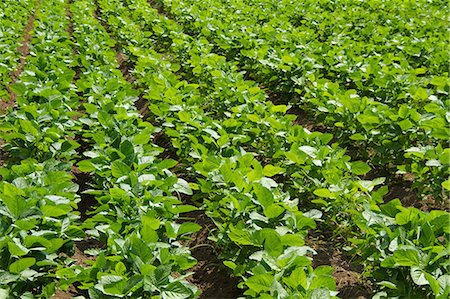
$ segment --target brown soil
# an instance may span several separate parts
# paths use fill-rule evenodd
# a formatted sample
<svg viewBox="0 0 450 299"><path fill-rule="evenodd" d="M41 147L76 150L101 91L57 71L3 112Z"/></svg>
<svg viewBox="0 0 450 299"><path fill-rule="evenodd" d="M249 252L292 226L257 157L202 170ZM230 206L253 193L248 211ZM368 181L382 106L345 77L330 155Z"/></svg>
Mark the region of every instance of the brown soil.
<svg viewBox="0 0 450 299"><path fill-rule="evenodd" d="M370 282L362 276L363 268L352 261L352 257L347 255L340 250L335 241L327 241L331 239L321 235L311 236L307 240L307 245L314 249L318 253L313 258L312 266L315 267L322 265L327 265L332 267L334 271L333 276L336 281L336 290L340 293L337 295L341 298L352 299L366 299L371 298L372 292L372 286Z"/></svg>
<svg viewBox="0 0 450 299"><path fill-rule="evenodd" d="M200 231L192 235L192 239L185 244L191 248L192 256L197 259L198 263L190 270L195 273L186 280L197 286L202 292L200 299L215 299L236 298L242 295L242 290L237 287L239 279L230 274L219 258L219 249L215 247L215 243L208 239L210 231L215 228L214 223L205 215L203 211L195 211L182 215L192 219L188 220L203 226Z"/></svg>
<svg viewBox="0 0 450 299"><path fill-rule="evenodd" d="M92 181L90 174L81 172L76 166L72 166L72 174L74 177L74 181L79 187L77 194L80 196L81 200L78 204L78 210L81 214L80 217L81 221L85 220L89 217L88 212L92 210L98 203L94 196L90 194L85 194L84 191L91 189L90 184Z"/></svg>
<svg viewBox="0 0 450 299"><path fill-rule="evenodd" d="M328 129L322 124L317 122L312 116L302 109L296 106L290 108L287 112L287 114L293 114L297 116L298 117L294 120L293 125L299 125L311 132L315 131L323 133L327 133Z"/></svg>
<svg viewBox="0 0 450 299"><path fill-rule="evenodd" d="M172 18L169 12L166 11L164 5L160 1L154 0L148 0L148 2L154 9L158 11L158 13L168 18Z"/></svg>
<svg viewBox="0 0 450 299"><path fill-rule="evenodd" d="M87 255L84 252L85 250L95 248L103 248L106 246L99 241L94 239L86 239L84 240L75 242L74 249L74 254L70 258L74 260L75 264L84 267L88 267L91 263L87 261L95 261L95 257ZM77 284L73 284L75 285L70 285L67 291L57 290L55 294L50 299L66 299L73 298L80 295L86 297L84 298L89 298L86 290L82 290L78 289Z"/></svg>
<svg viewBox="0 0 450 299"><path fill-rule="evenodd" d="M10 97L9 101L5 102L2 101L1 109L4 111L8 108L14 107L16 101L17 95L12 91L10 86L16 83L21 73L23 72L26 61L26 59L30 52L30 44L32 37L31 30L32 32L34 22L36 18L36 14L39 9L41 4L41 0L40 0L36 6L33 12L30 16L26 25L24 29L24 33L22 39L21 46L18 47L17 50L21 55L19 64L15 70L10 74L11 78L10 84L7 88L9 93L9 97Z"/></svg>
<svg viewBox="0 0 450 299"><path fill-rule="evenodd" d="M55 294L50 298L52 299L69 299L75 297L77 292L75 287L72 284L67 291L57 290Z"/></svg>
<svg viewBox="0 0 450 299"><path fill-rule="evenodd" d="M389 191L383 198L385 203L397 198L399 199L404 207L414 207L424 211L439 210L450 211L450 200L447 194L442 194L442 201L437 201L432 195L428 195L423 198L413 188L413 183L415 179L414 175L410 173L400 175L395 173L395 169L381 168L375 168L364 176L363 179L372 180L378 177L385 177L386 181L384 185L388 186Z"/></svg>
<svg viewBox="0 0 450 299"><path fill-rule="evenodd" d="M134 65L130 61L127 55L124 54L120 48L120 47L116 46L115 48L116 54L116 59L118 63L119 67L120 71L121 69L122 74L126 81L132 84L136 82L136 78L133 76L132 71L134 69Z"/></svg>

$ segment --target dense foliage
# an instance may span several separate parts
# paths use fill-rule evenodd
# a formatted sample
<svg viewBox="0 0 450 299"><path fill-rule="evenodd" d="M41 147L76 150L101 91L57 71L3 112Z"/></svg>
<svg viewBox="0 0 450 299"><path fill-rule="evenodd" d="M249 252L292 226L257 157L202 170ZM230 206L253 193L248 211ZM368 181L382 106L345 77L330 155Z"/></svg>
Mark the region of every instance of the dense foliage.
<svg viewBox="0 0 450 299"><path fill-rule="evenodd" d="M316 252L311 246L311 234L332 230L339 241L330 240L353 256L354 261L364 266L363 276L373 284L373 298L447 298L450 294L450 213L437 209L418 209L388 195L391 180L412 176L412 187L419 198L443 207L448 203L450 153L448 55L446 35L446 3L439 1L308 1L160 0L150 3L145 0L83 0L9 1L0 2L0 97L11 106L0 117L2 157L0 189L0 298L49 298L64 291L83 298L198 298L202 292L189 278L196 262L188 245L193 235L204 228L184 217L191 211L203 211L216 225L209 235L219 252L223 267L239 279L243 298L317 299L340 298L331 266L312 267ZM28 20L33 20L29 56L17 50ZM309 130L300 125L294 112L300 109L314 118L315 124ZM20 60L27 59L22 71Z"/></svg>

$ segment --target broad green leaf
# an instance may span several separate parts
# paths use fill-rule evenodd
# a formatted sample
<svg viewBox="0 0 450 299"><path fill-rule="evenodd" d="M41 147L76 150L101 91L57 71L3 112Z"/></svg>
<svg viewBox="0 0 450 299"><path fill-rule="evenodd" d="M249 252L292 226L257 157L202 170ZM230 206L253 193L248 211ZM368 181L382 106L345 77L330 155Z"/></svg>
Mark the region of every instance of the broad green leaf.
<svg viewBox="0 0 450 299"><path fill-rule="evenodd" d="M419 240L421 245L425 247L431 246L434 244L435 240L435 236L433 230L433 229L429 223L427 222L420 226L420 235Z"/></svg>
<svg viewBox="0 0 450 299"><path fill-rule="evenodd" d="M270 164L265 166L264 166L263 170L263 174L268 177L272 177L273 176L284 172L284 169L280 167L271 165Z"/></svg>
<svg viewBox="0 0 450 299"><path fill-rule="evenodd" d="M150 280L153 285L159 288L168 284L169 284L169 280L171 273L171 267L168 265L159 265L150 275Z"/></svg>
<svg viewBox="0 0 450 299"><path fill-rule="evenodd" d="M65 215L71 211L73 209L68 205L60 205L56 206L46 205L41 207L41 210L43 214L43 216L50 217L57 217Z"/></svg>
<svg viewBox="0 0 450 299"><path fill-rule="evenodd" d="M256 183L254 184L253 185L253 189L255 193L258 200L263 207L267 207L273 204L274 200L274 197L271 191L267 188L262 186L262 185Z"/></svg>
<svg viewBox="0 0 450 299"><path fill-rule="evenodd" d="M379 118L376 116L369 115L363 114L361 114L357 116L358 121L363 124L375 124L379 123Z"/></svg>
<svg viewBox="0 0 450 299"><path fill-rule="evenodd" d="M426 272L424 272L425 277L427 280L434 294L435 295L439 294L440 290L440 286L438 281L430 274Z"/></svg>
<svg viewBox="0 0 450 299"><path fill-rule="evenodd" d="M193 193L192 189L190 187L188 182L183 179L179 178L178 179L177 183L173 184L175 185L173 186L175 191L188 195L192 195Z"/></svg>
<svg viewBox="0 0 450 299"><path fill-rule="evenodd" d="M359 141L366 140L366 137L363 135L359 133L358 133L351 135L349 138L352 140Z"/></svg>
<svg viewBox="0 0 450 299"><path fill-rule="evenodd" d="M372 169L364 162L361 161L351 162L351 169L354 174L359 175L363 175L369 172Z"/></svg>
<svg viewBox="0 0 450 299"><path fill-rule="evenodd" d="M230 228L230 232L228 234L229 238L234 242L241 245L252 245L253 243L250 233L248 231L236 228L234 228L231 224Z"/></svg>
<svg viewBox="0 0 450 299"><path fill-rule="evenodd" d="M202 227L199 225L195 223L189 222L185 222L181 224L178 230L177 235L181 235L189 233L189 234L192 233L199 231Z"/></svg>
<svg viewBox="0 0 450 299"><path fill-rule="evenodd" d="M10 265L9 267L9 271L14 274L18 274L34 265L36 263L36 259L31 257L27 257L18 260Z"/></svg>
<svg viewBox="0 0 450 299"><path fill-rule="evenodd" d="M409 249L399 249L394 252L394 256L396 264L400 266L419 266L419 256L417 250Z"/></svg>
<svg viewBox="0 0 450 299"><path fill-rule="evenodd" d="M445 180L445 181L441 183L442 187L446 190L450 190L450 180Z"/></svg>
<svg viewBox="0 0 450 299"><path fill-rule="evenodd" d="M273 280L273 276L267 273L268 274L263 274L255 275L249 278L245 281L245 283L250 289L254 291L258 294L265 291L269 291Z"/></svg>
<svg viewBox="0 0 450 299"><path fill-rule="evenodd" d="M113 162L111 167L112 175L117 178L118 178L129 175L131 171L131 168L127 165L121 161L117 160Z"/></svg>
<svg viewBox="0 0 450 299"><path fill-rule="evenodd" d="M8 242L8 249L11 255L18 256L23 256L25 255L30 251L25 247L16 239L15 242Z"/></svg>
<svg viewBox="0 0 450 299"><path fill-rule="evenodd" d="M92 172L96 170L96 168L93 163L89 160L82 160L84 161L80 161L77 165L80 171L85 172Z"/></svg>
<svg viewBox="0 0 450 299"><path fill-rule="evenodd" d="M120 151L127 157L128 157L134 154L134 149L133 145L130 141L126 140L124 140L120 145Z"/></svg>
<svg viewBox="0 0 450 299"><path fill-rule="evenodd" d="M413 123L408 119L405 119L399 122L398 123L398 124L403 131L405 131L413 127Z"/></svg>
<svg viewBox="0 0 450 299"><path fill-rule="evenodd" d="M405 225L409 223L410 222L415 223L415 222L418 218L418 210L413 208L406 208L408 209L403 209L402 212L398 213L395 218L396 218L396 222L400 225Z"/></svg>
<svg viewBox="0 0 450 299"><path fill-rule="evenodd" d="M335 194L329 191L328 189L323 188L321 189L316 189L313 193L316 195L320 197L329 198L336 198Z"/></svg>
<svg viewBox="0 0 450 299"><path fill-rule="evenodd" d="M275 218L282 214L285 210L286 209L276 204L272 204L270 205L264 209L264 215L270 219Z"/></svg>
<svg viewBox="0 0 450 299"><path fill-rule="evenodd" d="M418 267L411 267L410 272L411 277L415 284L420 285L428 285L429 283L425 276L425 272L421 269Z"/></svg>
<svg viewBox="0 0 450 299"><path fill-rule="evenodd" d="M269 254L270 255L274 257L277 257L282 253L283 249L283 244L277 232L272 229L266 228L260 231L259 232L260 236L263 240L264 248Z"/></svg>
<svg viewBox="0 0 450 299"><path fill-rule="evenodd" d="M192 294L192 291L187 287L180 282L173 282L168 285L161 294L162 298L163 299L182 299L191 298Z"/></svg>

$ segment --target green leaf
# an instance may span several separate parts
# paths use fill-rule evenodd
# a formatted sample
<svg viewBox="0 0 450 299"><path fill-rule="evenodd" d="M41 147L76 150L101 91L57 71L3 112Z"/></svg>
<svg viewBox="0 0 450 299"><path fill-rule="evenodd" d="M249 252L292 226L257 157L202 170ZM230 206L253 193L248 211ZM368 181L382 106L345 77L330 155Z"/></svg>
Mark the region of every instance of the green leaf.
<svg viewBox="0 0 450 299"><path fill-rule="evenodd" d="M138 134L133 137L133 143L137 145L142 145L146 144L150 141L151 135L151 133L144 130L144 132Z"/></svg>
<svg viewBox="0 0 450 299"><path fill-rule="evenodd" d="M420 235L419 240L422 246L427 247L427 246L431 246L434 244L435 240L435 236L433 230L433 229L429 223L427 222L420 226Z"/></svg>
<svg viewBox="0 0 450 299"><path fill-rule="evenodd" d="M126 140L124 140L120 145L120 151L127 157L132 156L134 153L134 149L133 145L130 141Z"/></svg>
<svg viewBox="0 0 450 299"><path fill-rule="evenodd" d="M183 122L190 122L192 117L190 113L186 111L179 111L178 114L179 119Z"/></svg>
<svg viewBox="0 0 450 299"><path fill-rule="evenodd" d="M284 278L283 281L290 287L294 289L295 289L299 286L303 287L305 290L307 287L307 277L305 271L302 267L298 267L293 270L291 274L288 278Z"/></svg>
<svg viewBox="0 0 450 299"><path fill-rule="evenodd" d="M168 265L159 265L150 275L150 280L153 285L159 288L168 284L169 284L169 280L171 273L171 267Z"/></svg>
<svg viewBox="0 0 450 299"><path fill-rule="evenodd" d="M273 230L273 229L266 228L258 232L261 234L261 238L265 241L263 241L265 251L267 251L271 256L276 257L277 257L282 253L283 249L283 244L278 233Z"/></svg>
<svg viewBox="0 0 450 299"><path fill-rule="evenodd" d="M285 170L285 169L280 167L271 165L270 164L265 166L264 165L263 172L264 176L268 177L272 177L273 176L284 172Z"/></svg>
<svg viewBox="0 0 450 299"><path fill-rule="evenodd" d="M415 223L415 222L418 218L418 210L413 208L405 208L407 209L402 209L402 212L398 213L395 218L398 225L405 225L409 223L410 222Z"/></svg>
<svg viewBox="0 0 450 299"><path fill-rule="evenodd" d="M189 233L193 233L198 231L203 227L195 223L189 222L185 222L181 224L177 232L177 234L178 236Z"/></svg>
<svg viewBox="0 0 450 299"><path fill-rule="evenodd" d="M428 285L429 283L425 276L425 272L421 269L418 267L411 267L410 272L411 277L415 284L422 286L423 285Z"/></svg>
<svg viewBox="0 0 450 299"><path fill-rule="evenodd" d="M92 172L96 170L96 169L93 163L89 160L82 160L84 161L80 161L77 165L80 171L85 172Z"/></svg>
<svg viewBox="0 0 450 299"><path fill-rule="evenodd" d="M426 272L424 272L425 277L427 280L434 294L435 295L439 294L440 290L440 286L438 281L430 274Z"/></svg>
<svg viewBox="0 0 450 299"><path fill-rule="evenodd" d="M192 291L187 287L180 282L172 282L161 293L162 299L182 299L191 298L192 294Z"/></svg>
<svg viewBox="0 0 450 299"><path fill-rule="evenodd" d="M358 133L351 135L349 138L352 140L357 141L361 141L366 140L366 137L363 135L359 133Z"/></svg>
<svg viewBox="0 0 450 299"><path fill-rule="evenodd" d="M321 189L316 189L313 193L316 195L320 197L329 198L336 198L335 194L329 191L328 189L323 188Z"/></svg>
<svg viewBox="0 0 450 299"><path fill-rule="evenodd" d="M30 251L25 247L16 239L15 242L8 242L8 249L11 255L18 256L23 256L25 255Z"/></svg>
<svg viewBox="0 0 450 299"><path fill-rule="evenodd" d="M144 216L143 215L142 220L143 225L148 227L151 229L156 230L160 227L161 223L161 221L160 220L153 217L148 216Z"/></svg>
<svg viewBox="0 0 450 299"><path fill-rule="evenodd" d="M113 162L111 167L112 175L117 178L118 178L129 175L131 171L131 168L127 165L121 161L117 160Z"/></svg>
<svg viewBox="0 0 450 299"><path fill-rule="evenodd" d="M400 249L395 251L393 256L394 256L396 264L400 266L418 266L419 264L419 256L417 250L409 249Z"/></svg>
<svg viewBox="0 0 450 299"><path fill-rule="evenodd" d="M272 275L265 273L267 274L263 274L255 275L249 278L245 281L245 283L250 289L254 291L258 294L265 291L269 291L273 280L274 279Z"/></svg>
<svg viewBox="0 0 450 299"><path fill-rule="evenodd" d="M179 178L178 179L177 183L174 184L174 190L180 193L182 193L188 195L192 195L193 193L192 189L190 187L188 182L183 179Z"/></svg>
<svg viewBox="0 0 450 299"><path fill-rule="evenodd" d="M450 190L450 180L445 180L445 181L441 183L442 187L447 190Z"/></svg>
<svg viewBox="0 0 450 299"><path fill-rule="evenodd" d="M408 119L405 119L399 122L398 123L398 124L402 130L403 131L405 131L413 127L413 123Z"/></svg>
<svg viewBox="0 0 450 299"><path fill-rule="evenodd" d="M379 123L379 118L376 116L369 115L363 114L361 114L357 116L358 121L363 124L375 124Z"/></svg>
<svg viewBox="0 0 450 299"><path fill-rule="evenodd" d="M267 188L261 185L261 184L256 183L254 184L253 185L253 189L257 198L257 199L261 205L261 206L266 207L270 206L274 201L274 197L271 191Z"/></svg>
<svg viewBox="0 0 450 299"><path fill-rule="evenodd" d="M450 165L450 148L445 148L447 149L444 149L442 153L440 155L439 159L442 164Z"/></svg>
<svg viewBox="0 0 450 299"><path fill-rule="evenodd" d="M37 136L39 132L35 127L31 121L24 119L20 119L19 121L20 125L25 133L28 133L32 135L33 136Z"/></svg>
<svg viewBox="0 0 450 299"><path fill-rule="evenodd" d="M9 271L14 274L18 274L34 265L36 263L36 259L31 257L27 257L18 260L10 265L9 267Z"/></svg>
<svg viewBox="0 0 450 299"><path fill-rule="evenodd" d="M270 110L272 111L270 112L280 112L284 114L287 110L287 106L285 105L273 105Z"/></svg>
<svg viewBox="0 0 450 299"><path fill-rule="evenodd" d="M351 169L354 174L359 175L363 175L369 172L371 169L367 164L367 163L361 161L351 162Z"/></svg>
<svg viewBox="0 0 450 299"><path fill-rule="evenodd" d="M269 206L264 210L265 217L266 216L270 219L275 218L282 214L285 210L284 208L276 204L273 204Z"/></svg>
<svg viewBox="0 0 450 299"><path fill-rule="evenodd" d="M233 262L231 261L224 261L223 264L229 268L233 270L238 266Z"/></svg>
<svg viewBox="0 0 450 299"><path fill-rule="evenodd" d="M230 225L230 231L228 234L229 238L234 242L237 244L244 245L252 245L253 243L252 239L251 238L251 234L247 231L241 229L235 228L233 227L235 226Z"/></svg>
<svg viewBox="0 0 450 299"><path fill-rule="evenodd" d="M103 275L100 280L99 283L103 288L105 293L109 295L122 295L123 293L123 289L124 289L126 285L126 281L123 276L115 275Z"/></svg>
<svg viewBox="0 0 450 299"><path fill-rule="evenodd" d="M73 209L69 206L71 205L63 205L53 206L47 205L41 207L41 210L43 214L43 216L50 217L58 217L64 215L66 215Z"/></svg>

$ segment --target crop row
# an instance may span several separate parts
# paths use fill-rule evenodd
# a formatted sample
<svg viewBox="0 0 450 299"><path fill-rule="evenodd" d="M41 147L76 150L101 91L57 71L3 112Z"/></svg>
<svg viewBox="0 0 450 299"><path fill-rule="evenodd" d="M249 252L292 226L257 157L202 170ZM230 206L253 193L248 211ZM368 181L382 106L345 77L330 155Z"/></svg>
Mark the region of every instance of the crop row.
<svg viewBox="0 0 450 299"><path fill-rule="evenodd" d="M293 106L298 106L315 116L315 121L323 124L331 130L341 145L353 149L354 154L380 168L391 168L401 174L412 173L415 177L413 187L424 195L432 194L436 200L444 200L448 198L445 191L450 189L448 177L449 107L448 97L449 87L447 62L449 56L446 45L445 28L445 13L447 4L443 1L420 1L413 7L408 3L393 1L374 1L370 3L339 1L331 6L325 1L304 1L300 4L294 1L284 1L280 10L270 5L270 1L197 1L159 0L159 4L180 23L184 31L195 37L204 37L212 44L213 50L239 63L239 67L247 72L249 76L271 90L280 93L283 100Z"/></svg>
<svg viewBox="0 0 450 299"><path fill-rule="evenodd" d="M73 184L67 159L73 156L77 143L68 141L75 136L69 129L75 127L70 115L73 105L63 94L68 90L68 85L59 84L55 79L66 73L70 84L71 77L70 69L63 63L56 62L69 60L71 44L67 42L65 11L64 3L60 1L44 1L36 16L32 46L35 56L28 56L24 71L13 88L18 94L15 110L9 110L2 116L1 135L6 144L3 149L8 155L6 166L1 169L2 180L0 184L2 209L0 246L2 259L0 273L1 298L32 298L39 293L45 298L54 294L56 273L68 262L67 256L73 249L73 242L83 237L83 232L78 226L79 215L75 211L80 198L77 194L78 185ZM50 95L43 94L47 85L47 91L52 91Z"/></svg>
<svg viewBox="0 0 450 299"><path fill-rule="evenodd" d="M19 64L21 54L17 51L24 33L25 26L37 3L37 0L25 0L15 1L7 0L0 3L0 62L0 99L5 100L6 101L9 97L7 87L11 82L11 75L17 68Z"/></svg>

